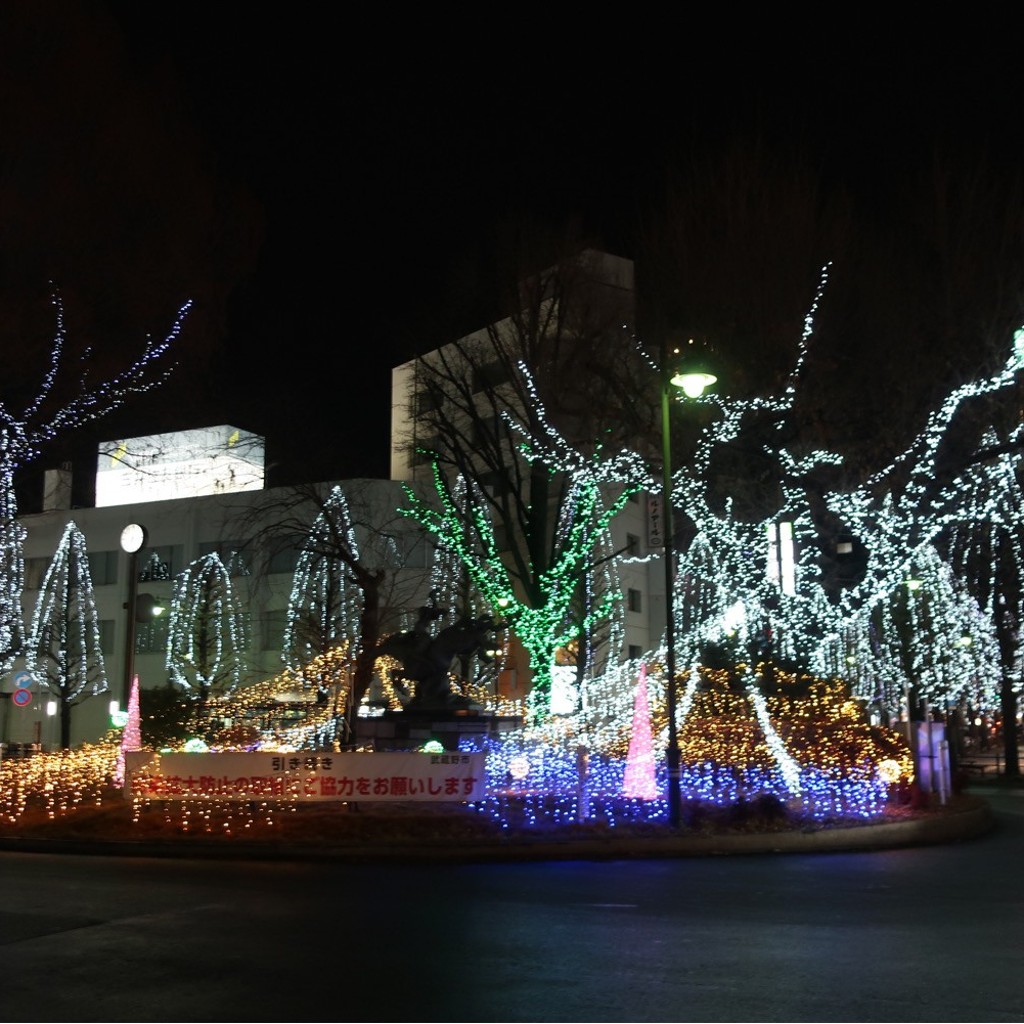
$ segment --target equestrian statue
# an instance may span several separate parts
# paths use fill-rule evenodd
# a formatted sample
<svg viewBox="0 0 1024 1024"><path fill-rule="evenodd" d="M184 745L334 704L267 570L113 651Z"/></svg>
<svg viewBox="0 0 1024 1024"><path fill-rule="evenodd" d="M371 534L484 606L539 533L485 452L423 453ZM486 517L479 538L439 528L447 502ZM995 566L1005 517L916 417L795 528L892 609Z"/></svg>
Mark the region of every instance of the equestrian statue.
<svg viewBox="0 0 1024 1024"><path fill-rule="evenodd" d="M464 616L432 636L429 631L430 623L444 616L445 611L436 607L432 602L422 608L413 628L409 631L392 634L382 639L378 645L378 654L393 657L402 667L391 672L391 680L406 694L409 689L399 681L404 680L415 683L415 694L404 705L405 711L465 709L472 702L451 689L449 672L455 659L475 654L487 663L493 659L488 652L494 647L494 632L506 628L489 614L476 617Z"/></svg>

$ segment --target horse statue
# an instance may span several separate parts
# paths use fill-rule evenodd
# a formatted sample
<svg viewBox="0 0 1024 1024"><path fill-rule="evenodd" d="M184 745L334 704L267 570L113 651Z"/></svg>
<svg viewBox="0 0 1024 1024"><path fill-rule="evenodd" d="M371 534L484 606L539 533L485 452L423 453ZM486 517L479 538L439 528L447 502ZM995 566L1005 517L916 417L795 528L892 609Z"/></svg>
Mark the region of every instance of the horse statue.
<svg viewBox="0 0 1024 1024"><path fill-rule="evenodd" d="M382 639L377 648L379 655L388 655L400 663L401 669L391 673L392 681L407 680L416 683L415 694L405 705L405 710L448 710L465 708L472 702L451 690L448 672L456 658L477 654L484 662L493 660L487 652L494 646L493 633L505 627L488 614L477 617L463 617L432 636L426 630L427 621L444 613L426 614L437 609L422 609L415 627L407 632L392 634Z"/></svg>

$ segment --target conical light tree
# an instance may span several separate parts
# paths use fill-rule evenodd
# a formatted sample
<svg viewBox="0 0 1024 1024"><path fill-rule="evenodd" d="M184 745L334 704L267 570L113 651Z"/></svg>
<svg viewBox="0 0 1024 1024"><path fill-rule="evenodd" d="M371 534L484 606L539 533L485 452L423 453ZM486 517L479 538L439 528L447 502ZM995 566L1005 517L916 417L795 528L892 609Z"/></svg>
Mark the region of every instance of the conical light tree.
<svg viewBox="0 0 1024 1024"><path fill-rule="evenodd" d="M108 689L93 588L84 536L73 521L66 525L59 546L43 580L32 621L26 654L26 667L55 699L58 706L61 748L69 749L71 744L71 716L73 707Z"/></svg>
<svg viewBox="0 0 1024 1024"><path fill-rule="evenodd" d="M655 799L658 795L651 723L646 665L641 663L636 686L631 732L624 776L623 791L627 797L649 800Z"/></svg>
<svg viewBox="0 0 1024 1024"><path fill-rule="evenodd" d="M360 650L360 614L364 597L353 576L353 568L360 560L360 552L344 490L339 486L334 488L324 502L305 540L293 578L282 656L289 668L300 674L329 650L342 646L347 647L349 659L355 660ZM334 679L316 678L305 680L324 693Z"/></svg>
<svg viewBox="0 0 1024 1024"><path fill-rule="evenodd" d="M190 692L203 706L211 696L223 696L233 691L241 681L249 635L248 616L235 590L230 573L217 552L212 552L192 562L175 580L170 616L168 649L166 664L172 682Z"/></svg>

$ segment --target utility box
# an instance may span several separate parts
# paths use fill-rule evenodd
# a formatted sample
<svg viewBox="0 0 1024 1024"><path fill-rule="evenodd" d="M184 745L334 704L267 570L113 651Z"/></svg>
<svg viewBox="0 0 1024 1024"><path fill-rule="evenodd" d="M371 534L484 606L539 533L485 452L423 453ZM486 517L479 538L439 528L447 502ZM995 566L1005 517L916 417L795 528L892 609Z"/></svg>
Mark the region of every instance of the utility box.
<svg viewBox="0 0 1024 1024"><path fill-rule="evenodd" d="M928 794L938 794L941 803L945 803L951 791L949 749L944 722L914 722L916 731L914 747L917 777L921 791Z"/></svg>

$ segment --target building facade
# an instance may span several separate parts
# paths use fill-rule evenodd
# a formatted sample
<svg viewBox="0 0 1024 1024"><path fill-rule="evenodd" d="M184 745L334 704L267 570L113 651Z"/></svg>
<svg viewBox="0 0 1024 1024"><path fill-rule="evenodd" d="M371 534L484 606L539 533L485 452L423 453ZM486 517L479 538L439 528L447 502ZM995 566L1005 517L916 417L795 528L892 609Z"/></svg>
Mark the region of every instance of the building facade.
<svg viewBox="0 0 1024 1024"><path fill-rule="evenodd" d="M429 487L433 476L432 447L461 441L437 438L447 423L456 424L450 434L485 433L497 407L515 409L515 397L492 398L503 388L500 361L491 362L488 353L511 350L518 345L542 350L546 343L565 345L574 333L586 347L590 338L624 337L635 316L634 270L632 261L602 252L584 251L573 269L572 295L558 282L540 284L532 299L529 286L520 287L526 310L392 369L391 478ZM659 646L665 631L665 592L661 540L652 529L652 497L644 492L634 495L610 525L610 541L619 596L620 638L615 649L605 653L605 664L639 659ZM529 679L515 678L527 669L523 652L512 650L509 676L519 696L529 687ZM482 456L476 473L485 486L502 471ZM448 383L430 391L421 382L440 365ZM567 391L578 384L565 372L561 383ZM454 393L449 406L443 390L450 384ZM505 457L511 462L517 456L511 443ZM466 367L463 380L458 379L460 358ZM479 414L479 422L458 425L458 420L471 420ZM494 486L505 486L504 481L494 479Z"/></svg>
<svg viewBox="0 0 1024 1024"><path fill-rule="evenodd" d="M30 635L49 567L70 522L85 538L103 664L100 691L75 705L71 714L71 746L97 740L110 728L112 708L125 709L132 674L143 689L169 685L167 657L171 616L131 617L130 600L138 610L154 601L169 609L176 581L194 561L215 551L228 570L248 627L240 672L243 685L262 682L283 672L282 653L295 570L303 540L298 509L311 525L317 511L316 500L340 486L352 510L356 537L372 566L374 530L388 531L388 551L399 555L401 566L390 565L383 620L389 629L406 628L425 599L431 547L414 523L396 513L405 500L402 485L394 481L356 480L323 483L305 488L264 489L263 440L229 426L170 435L122 440L100 447L96 508L70 508L66 470L48 472L43 512L18 518L24 532L24 583L22 603L26 633ZM41 672L29 673L30 660L20 656L0 686L0 740L13 749L26 743L48 749L60 745L56 701Z"/></svg>

